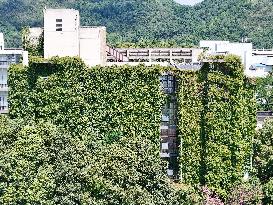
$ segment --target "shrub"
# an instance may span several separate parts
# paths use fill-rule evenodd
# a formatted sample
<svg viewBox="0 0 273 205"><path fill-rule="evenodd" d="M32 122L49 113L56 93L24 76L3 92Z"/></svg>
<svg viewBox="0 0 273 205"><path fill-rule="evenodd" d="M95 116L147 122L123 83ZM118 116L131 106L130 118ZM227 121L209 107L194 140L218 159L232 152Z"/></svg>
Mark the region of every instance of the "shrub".
<svg viewBox="0 0 273 205"><path fill-rule="evenodd" d="M273 178L271 178L268 182L263 185L263 190L264 196L263 203L266 204L273 204Z"/></svg>

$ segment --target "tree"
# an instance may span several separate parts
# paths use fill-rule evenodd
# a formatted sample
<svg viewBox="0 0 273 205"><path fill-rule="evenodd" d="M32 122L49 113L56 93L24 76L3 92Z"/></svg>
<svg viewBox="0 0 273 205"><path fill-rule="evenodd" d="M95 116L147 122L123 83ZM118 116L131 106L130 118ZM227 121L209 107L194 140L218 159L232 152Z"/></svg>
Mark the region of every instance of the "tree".
<svg viewBox="0 0 273 205"><path fill-rule="evenodd" d="M30 121L25 123L22 119L12 120L0 116L0 204L11 204L84 204L113 205L123 204L127 205L160 204L165 205L174 204L191 204L191 201L186 191L172 185L167 178L162 172L162 167L160 158L153 154L153 143L147 139L142 141L137 138L133 138L129 139L123 136L103 136L95 131L91 134L83 136L73 136L68 133L62 128L42 120L36 123Z"/></svg>
<svg viewBox="0 0 273 205"><path fill-rule="evenodd" d="M258 78L256 82L257 83L256 90L256 94L257 104L258 110L265 111L272 111L273 101L273 74L271 73L264 78Z"/></svg>
<svg viewBox="0 0 273 205"><path fill-rule="evenodd" d="M269 181L273 176L273 122L272 120L268 120L264 125L262 129L257 132L254 143L254 166L257 170L257 174L259 178L263 184Z"/></svg>

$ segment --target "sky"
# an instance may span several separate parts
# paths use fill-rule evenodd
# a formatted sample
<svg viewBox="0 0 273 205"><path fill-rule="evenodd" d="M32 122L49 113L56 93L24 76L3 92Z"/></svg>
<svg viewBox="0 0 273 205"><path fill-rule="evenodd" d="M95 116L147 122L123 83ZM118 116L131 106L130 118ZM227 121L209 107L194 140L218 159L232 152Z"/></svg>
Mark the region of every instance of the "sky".
<svg viewBox="0 0 273 205"><path fill-rule="evenodd" d="M189 5L193 5L197 3L204 1L202 0L174 0L177 2L181 4Z"/></svg>

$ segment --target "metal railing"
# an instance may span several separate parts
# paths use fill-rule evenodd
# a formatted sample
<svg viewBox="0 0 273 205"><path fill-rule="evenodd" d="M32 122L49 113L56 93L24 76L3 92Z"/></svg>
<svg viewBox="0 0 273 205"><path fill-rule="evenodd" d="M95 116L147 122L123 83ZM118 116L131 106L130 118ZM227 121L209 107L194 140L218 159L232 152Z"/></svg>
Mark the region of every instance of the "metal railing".
<svg viewBox="0 0 273 205"><path fill-rule="evenodd" d="M106 46L106 51L109 55L114 57L116 61L124 62L128 62L129 61L128 57L125 56L115 49L108 46Z"/></svg>

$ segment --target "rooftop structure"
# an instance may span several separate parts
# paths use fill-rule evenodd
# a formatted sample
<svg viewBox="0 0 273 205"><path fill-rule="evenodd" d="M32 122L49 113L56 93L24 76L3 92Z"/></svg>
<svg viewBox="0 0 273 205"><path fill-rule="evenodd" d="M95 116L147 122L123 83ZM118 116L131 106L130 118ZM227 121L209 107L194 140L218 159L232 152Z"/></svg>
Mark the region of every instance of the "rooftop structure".
<svg viewBox="0 0 273 205"><path fill-rule="evenodd" d="M76 57L76 56L81 57L84 62L89 66L102 65L106 64L106 27L80 27L80 18L79 11L72 9L44 9L44 28L30 28L30 36L27 38L30 39L35 43L39 38L41 34L44 38L44 58L46 59L50 58L54 56L65 57L65 56Z"/></svg>
<svg viewBox="0 0 273 205"><path fill-rule="evenodd" d="M203 49L195 48L116 48L118 49L114 49L120 53L123 57L125 57L128 62L151 62L149 63L156 62L169 62L176 61L174 62L179 63L188 64L197 63L199 55L203 52ZM113 55L109 54L108 55L108 62L112 62L116 60Z"/></svg>
<svg viewBox="0 0 273 205"><path fill-rule="evenodd" d="M262 77L267 76L268 72L272 71L273 59L273 50L254 50L253 47L252 43L232 43L228 41L200 41L200 47L206 49L208 54L218 54L216 55L223 54L223 55L230 54L234 54L240 56L245 69L245 74L250 77Z"/></svg>
<svg viewBox="0 0 273 205"><path fill-rule="evenodd" d="M251 62L252 52L253 48L252 43L232 43L228 41L200 41L200 47L203 48L207 48L208 50L207 52L210 54L234 54L240 56L243 64L245 68L245 73L247 76L250 66L251 66Z"/></svg>

